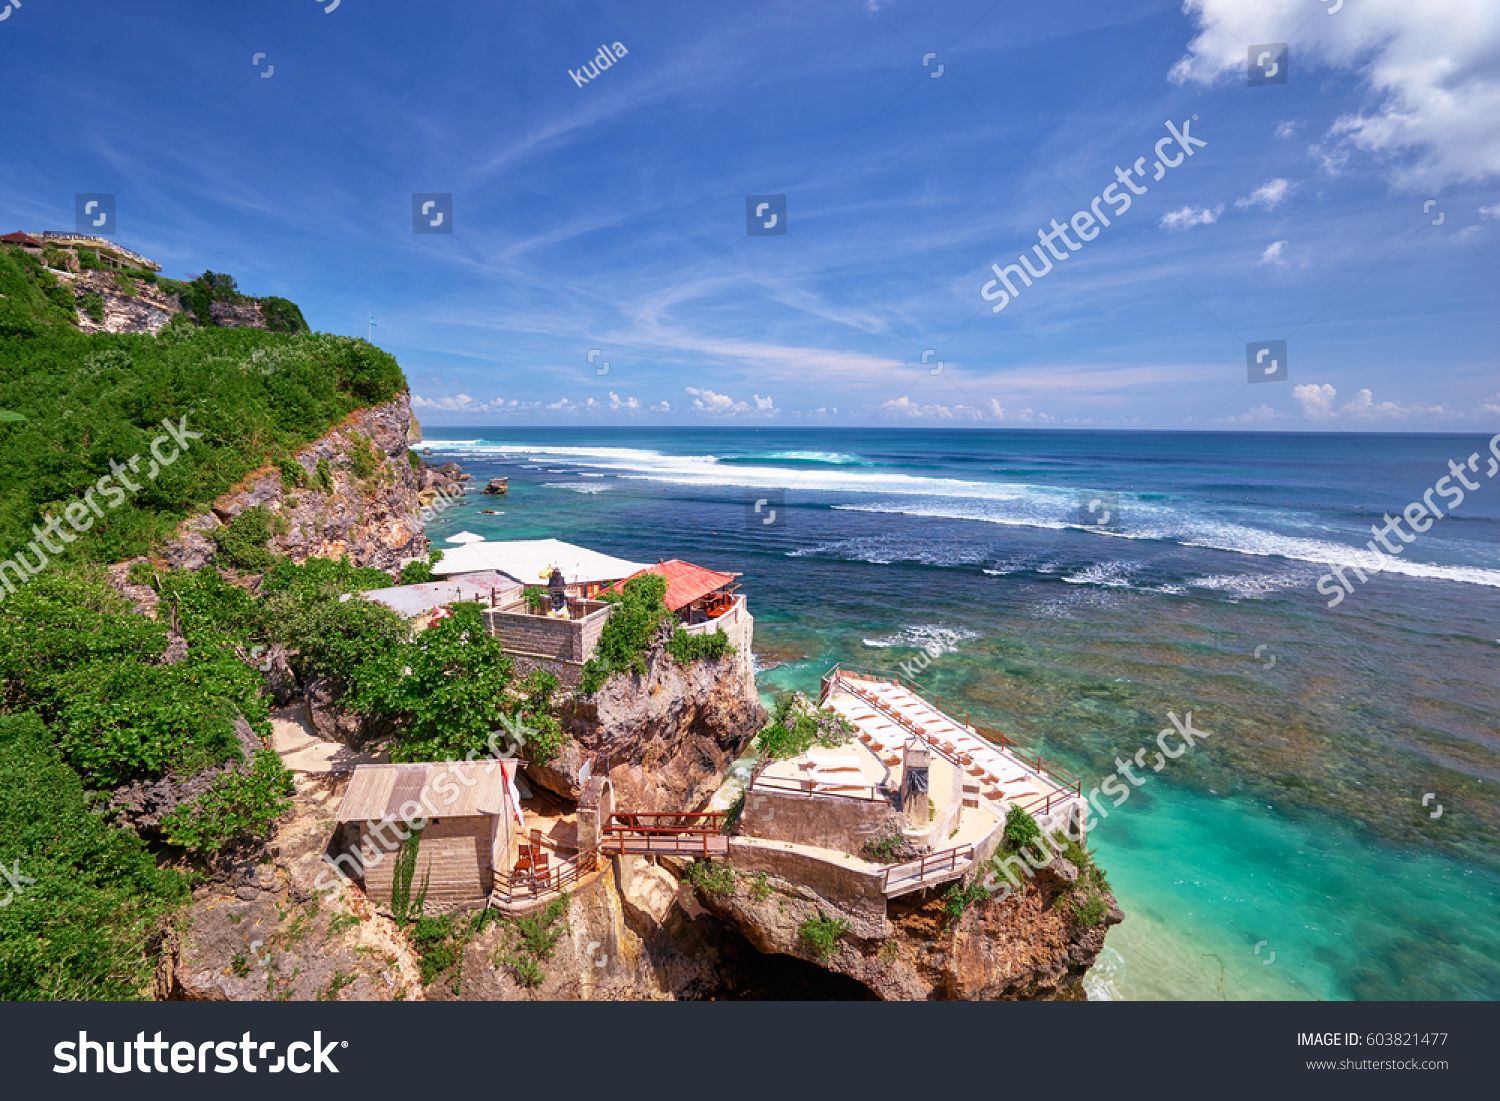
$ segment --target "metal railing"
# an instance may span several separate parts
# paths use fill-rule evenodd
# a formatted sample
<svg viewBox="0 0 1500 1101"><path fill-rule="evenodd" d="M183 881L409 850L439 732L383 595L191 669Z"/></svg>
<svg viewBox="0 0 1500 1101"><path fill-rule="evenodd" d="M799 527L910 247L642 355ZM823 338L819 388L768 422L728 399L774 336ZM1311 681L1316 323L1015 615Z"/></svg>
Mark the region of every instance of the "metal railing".
<svg viewBox="0 0 1500 1101"><path fill-rule="evenodd" d="M939 872L961 873L960 863L967 863L973 859L973 845L965 845L925 855L919 858L886 867L882 873L882 892L890 893L892 877L910 882L897 885L914 890L923 885L927 877Z"/></svg>

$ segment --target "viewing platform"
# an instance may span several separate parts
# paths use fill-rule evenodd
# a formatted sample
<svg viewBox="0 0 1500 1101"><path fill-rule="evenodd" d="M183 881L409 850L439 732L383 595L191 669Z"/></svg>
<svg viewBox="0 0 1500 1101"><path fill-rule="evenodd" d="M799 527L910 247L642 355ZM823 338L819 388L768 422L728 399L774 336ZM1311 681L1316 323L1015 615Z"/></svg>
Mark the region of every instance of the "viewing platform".
<svg viewBox="0 0 1500 1101"><path fill-rule="evenodd" d="M1002 818L1012 804L1034 815L1050 815L1070 802L1081 799L1081 781L1039 755L1024 750L1003 734L980 727L965 713L961 720L940 709L940 699L902 677L835 665L822 679L819 704L846 717L857 728L859 741L890 767L899 765L906 744L914 737L927 745L932 752L963 772L966 779L965 805L978 806L981 799Z"/></svg>

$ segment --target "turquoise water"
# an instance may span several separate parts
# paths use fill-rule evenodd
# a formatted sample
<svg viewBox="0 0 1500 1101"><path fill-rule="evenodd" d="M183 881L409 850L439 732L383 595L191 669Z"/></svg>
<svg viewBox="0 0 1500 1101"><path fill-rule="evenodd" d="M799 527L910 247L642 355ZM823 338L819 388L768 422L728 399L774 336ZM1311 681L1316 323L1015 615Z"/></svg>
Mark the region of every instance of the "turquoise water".
<svg viewBox="0 0 1500 1101"><path fill-rule="evenodd" d="M1061 762L1092 788L1185 711L1211 736L1146 780L1091 835L1126 916L1088 982L1095 998L1490 999L1500 990L1500 707L1494 670L1500 647L1500 489L1477 464L1481 488L1331 611L1315 585L1381 515L1420 498L1456 458L1490 454L1488 438L898 431L665 431L470 428L428 431L436 455L455 458L478 479L509 476L508 499L475 498L428 528L432 539L465 528L493 538L558 537L638 560L674 557L740 572L754 614L762 690L811 689L834 661L909 671L948 703ZM777 507L780 521L766 527L748 500ZM1088 500L1106 501L1112 523L1081 513Z"/></svg>

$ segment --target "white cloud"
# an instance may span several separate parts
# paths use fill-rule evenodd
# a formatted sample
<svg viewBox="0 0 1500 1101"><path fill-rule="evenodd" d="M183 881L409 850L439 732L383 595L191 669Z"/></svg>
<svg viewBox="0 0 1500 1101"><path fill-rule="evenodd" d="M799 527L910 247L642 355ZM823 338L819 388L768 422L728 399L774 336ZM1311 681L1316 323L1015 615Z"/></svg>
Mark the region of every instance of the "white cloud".
<svg viewBox="0 0 1500 1101"><path fill-rule="evenodd" d="M1284 249L1288 242L1284 240L1278 240L1267 246L1257 264L1262 265L1272 265L1280 267L1287 267L1287 262L1284 258Z"/></svg>
<svg viewBox="0 0 1500 1101"><path fill-rule="evenodd" d="M1242 209L1257 206L1269 211L1281 203L1292 190L1292 186L1286 178L1275 178L1256 189L1249 196L1236 200L1235 206Z"/></svg>
<svg viewBox="0 0 1500 1101"><path fill-rule="evenodd" d="M752 404L744 401L738 401L726 395L716 393L710 390L687 387L686 392L694 397L693 406L696 411L709 415L724 416L736 416L746 414L771 416L777 413L772 398L752 394Z"/></svg>
<svg viewBox="0 0 1500 1101"><path fill-rule="evenodd" d="M1415 416L1444 416L1444 406L1418 403L1406 407L1394 401L1374 402L1372 391L1367 388L1360 389L1352 400L1337 408L1334 404L1337 394L1336 388L1329 384L1301 385L1294 387L1294 396L1302 406L1303 415L1306 419L1325 421L1342 419L1364 421L1402 419Z"/></svg>
<svg viewBox="0 0 1500 1101"><path fill-rule="evenodd" d="M1185 206L1179 210L1173 211L1163 215L1159 222L1160 226L1169 230L1181 230L1200 225L1210 225L1215 223L1224 210L1224 203L1212 209L1206 208L1195 209L1191 206Z"/></svg>
<svg viewBox="0 0 1500 1101"><path fill-rule="evenodd" d="M475 413L494 412L518 409L523 406L514 400L496 399L484 402L478 401L468 395L460 393L454 396L430 399L417 395L412 396L412 406L420 410L438 412Z"/></svg>
<svg viewBox="0 0 1500 1101"><path fill-rule="evenodd" d="M1355 74L1370 93L1366 106L1337 118L1315 148L1329 171L1339 172L1352 153L1363 153L1384 166L1394 187L1407 190L1480 180L1500 173L1500 7L1492 0L1446 0L1439 14L1429 5L1400 0L1360 0L1351 13L1331 19L1302 0L1185 0L1184 7L1201 29L1168 76L1175 82L1212 83L1221 78L1244 80L1247 44L1285 41L1290 30L1300 28L1290 48L1291 81L1309 83L1312 69L1323 65Z"/></svg>
<svg viewBox="0 0 1500 1101"><path fill-rule="evenodd" d="M623 409L634 411L641 408L641 403L634 397L629 397L625 399L620 399L612 390L609 394L609 406L611 410L618 410Z"/></svg>
<svg viewBox="0 0 1500 1101"><path fill-rule="evenodd" d="M1294 397L1302 406L1303 416L1308 419L1319 420L1333 419L1334 413L1332 404L1336 396L1336 390L1331 384L1320 385L1298 385L1294 387Z"/></svg>
<svg viewBox="0 0 1500 1101"><path fill-rule="evenodd" d="M1485 218L1500 219L1500 203L1492 206L1484 207L1479 208L1479 214Z"/></svg>
<svg viewBox="0 0 1500 1101"><path fill-rule="evenodd" d="M1227 418L1232 421L1237 420L1241 422L1268 422L1276 419L1275 409L1266 404L1262 404L1235 418L1236 417Z"/></svg>
<svg viewBox="0 0 1500 1101"><path fill-rule="evenodd" d="M1274 132L1274 136L1279 139L1288 139L1295 136L1300 129L1305 125L1305 120L1296 119L1294 120L1284 120L1278 123Z"/></svg>
<svg viewBox="0 0 1500 1101"><path fill-rule="evenodd" d="M1453 235L1455 240L1460 243L1467 244L1482 234L1485 228L1481 223L1476 223L1465 227L1458 231Z"/></svg>

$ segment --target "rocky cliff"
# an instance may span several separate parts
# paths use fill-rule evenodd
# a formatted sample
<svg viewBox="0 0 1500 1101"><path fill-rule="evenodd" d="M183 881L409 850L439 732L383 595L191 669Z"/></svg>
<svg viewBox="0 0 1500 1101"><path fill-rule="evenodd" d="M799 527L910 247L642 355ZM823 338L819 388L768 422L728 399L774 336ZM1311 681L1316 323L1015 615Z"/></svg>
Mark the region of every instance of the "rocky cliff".
<svg viewBox="0 0 1500 1101"><path fill-rule="evenodd" d="M389 403L360 411L295 456L303 485L290 485L276 467L266 467L249 476L238 489L218 498L204 514L185 521L162 555L170 565L194 570L212 557L215 549L208 533L226 525L247 508L264 506L271 511L277 528L269 549L300 562L309 557L337 558L347 554L356 565L391 570L426 553L416 474L407 456L406 432L411 413L407 395ZM368 457L373 446L374 466L362 467L361 455Z"/></svg>
<svg viewBox="0 0 1500 1101"><path fill-rule="evenodd" d="M767 720L755 689L748 645L727 657L680 666L664 648L672 627L663 626L648 650L648 672L644 675L615 675L594 695L575 694L563 702L560 718L570 739L563 753L544 768L534 766L528 771L539 784L568 798L577 798L580 768L591 759L593 775L606 772L613 783L616 807L640 811L693 809L702 806L722 783L730 767Z"/></svg>
<svg viewBox="0 0 1500 1101"><path fill-rule="evenodd" d="M1082 980L1102 949L1107 929L1123 917L1109 894L1103 917L1088 925L1077 916L1086 899L1077 887L1079 870L1059 855L1050 866L1039 871L1023 890L1000 902L987 897L969 903L957 917L946 908L947 887L915 893L889 902L884 932L876 936L868 924L853 920L822 957L800 931L809 920L838 919L840 908L805 885L770 875L735 875L731 886L721 894L704 893L704 906L739 930L760 952L796 956L854 980L883 1000L1083 1000Z"/></svg>

